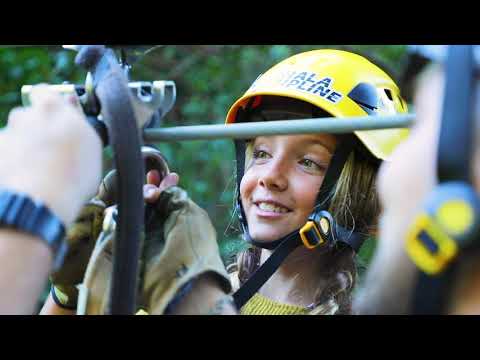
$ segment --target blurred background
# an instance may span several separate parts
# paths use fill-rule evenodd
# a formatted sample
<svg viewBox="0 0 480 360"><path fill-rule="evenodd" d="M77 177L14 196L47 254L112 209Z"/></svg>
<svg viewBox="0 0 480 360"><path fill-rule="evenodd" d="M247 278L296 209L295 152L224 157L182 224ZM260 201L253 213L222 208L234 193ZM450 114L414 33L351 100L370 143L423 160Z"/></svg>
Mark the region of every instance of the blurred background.
<svg viewBox="0 0 480 360"><path fill-rule="evenodd" d="M353 51L365 56L385 70L397 83L401 80L407 58L405 45L186 45L165 45L154 50L134 64L131 74L132 81L174 80L177 88L177 101L172 111L166 115L162 126L177 126L201 124L219 124L224 122L227 111L234 101L243 94L257 77L279 61L300 52L323 48L333 48ZM156 144L168 160L172 170L180 174L180 185L188 191L193 200L208 212L216 228L222 257L227 266L233 260L235 254L246 245L239 238L237 222L233 214L233 201L235 188L234 173L234 147L230 140L194 141L164 144ZM0 47L0 126L4 126L10 108L21 105L20 92L21 85L42 83L59 84L65 82L84 84L85 71L74 67L75 52L62 49L61 45L45 46ZM367 265L375 246L375 239L370 239L360 253L361 264ZM105 150L105 172L111 165L111 152ZM408 92L405 97L410 101Z"/></svg>

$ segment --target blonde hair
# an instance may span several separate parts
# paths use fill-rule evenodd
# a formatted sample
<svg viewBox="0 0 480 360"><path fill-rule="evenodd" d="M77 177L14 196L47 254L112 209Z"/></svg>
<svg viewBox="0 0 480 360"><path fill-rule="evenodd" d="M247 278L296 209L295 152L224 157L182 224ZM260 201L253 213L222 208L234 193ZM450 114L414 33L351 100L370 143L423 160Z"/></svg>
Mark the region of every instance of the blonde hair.
<svg viewBox="0 0 480 360"><path fill-rule="evenodd" d="M379 164L362 150L359 142L357 147L349 156L335 186L332 190L330 196L331 201L328 209L339 225L365 235L371 235L375 233L380 207L375 187L375 179ZM320 263L318 265L319 277L323 280L319 283L311 313L316 314L334 313L339 314L351 314L352 292L357 280L357 272L354 251L348 247L340 245L327 253L319 254ZM252 247L240 253L237 260L239 284L243 284L260 265L261 248ZM245 168L247 169L252 157L253 151L252 144L248 142L245 153Z"/></svg>

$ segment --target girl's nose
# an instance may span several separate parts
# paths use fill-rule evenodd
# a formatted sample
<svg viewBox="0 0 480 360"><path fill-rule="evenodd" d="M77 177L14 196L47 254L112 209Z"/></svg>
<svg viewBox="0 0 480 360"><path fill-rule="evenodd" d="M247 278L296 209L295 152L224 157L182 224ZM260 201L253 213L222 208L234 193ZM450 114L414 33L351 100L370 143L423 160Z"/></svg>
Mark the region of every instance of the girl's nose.
<svg viewBox="0 0 480 360"><path fill-rule="evenodd" d="M288 187L287 169L285 169L285 166L281 166L281 164L279 161L271 162L271 165L264 169L264 171L259 177L258 181L259 185L268 189L272 191L285 191Z"/></svg>

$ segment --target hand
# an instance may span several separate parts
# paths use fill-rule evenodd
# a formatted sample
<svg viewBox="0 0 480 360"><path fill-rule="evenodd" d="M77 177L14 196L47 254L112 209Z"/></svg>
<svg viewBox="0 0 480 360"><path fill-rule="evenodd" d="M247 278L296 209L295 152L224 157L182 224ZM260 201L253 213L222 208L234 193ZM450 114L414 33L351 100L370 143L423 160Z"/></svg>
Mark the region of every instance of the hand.
<svg viewBox="0 0 480 360"><path fill-rule="evenodd" d="M144 195L144 199L147 204L152 204L156 202L162 191L171 186L176 186L179 181L179 176L175 173L170 173L167 161L158 149L153 148L150 146L143 146L141 150L144 161L147 174L146 177L146 183L143 189ZM108 207L117 204L117 187L116 170L111 170L105 177L100 185L97 197L105 203Z"/></svg>
<svg viewBox="0 0 480 360"><path fill-rule="evenodd" d="M78 297L78 291L76 285L82 283L86 269L97 239L102 229L103 218L105 205L101 200L94 199L84 206L74 224L68 230L66 238L69 246L63 265L56 271L51 274L50 278L56 298L55 302L61 307L73 309L76 308Z"/></svg>
<svg viewBox="0 0 480 360"><path fill-rule="evenodd" d="M60 306L64 308L72 309L76 308L78 297L78 291L76 286L82 282L94 247L102 228L104 212L106 205L114 205L114 195L110 192L115 191L113 182L116 181L116 173L113 169L103 179L96 198L85 205L78 217L67 233L67 239L69 246L63 266L55 272L51 274L50 279L53 286L52 290L55 294L55 302ZM150 188L153 196L146 197L145 200L154 203L163 190L178 183L178 175L174 174L165 178L161 183L159 170L151 170L147 175L146 193Z"/></svg>
<svg viewBox="0 0 480 360"><path fill-rule="evenodd" d="M102 229L103 217L106 204L110 205L114 205L114 183L116 174L115 170L111 170L103 179L96 198L92 200L84 206L79 216L67 233L67 240L69 244L69 248L64 263L60 269L50 275L50 280L53 286L52 291L55 292L56 302L60 307L73 309L77 306L78 292L76 285L82 283L89 260L98 237ZM178 183L178 174L172 174L168 175L160 182L160 174L158 170L151 170L147 175L147 185L145 185L146 191L150 195L145 197L146 202L154 203L163 190Z"/></svg>
<svg viewBox="0 0 480 360"><path fill-rule="evenodd" d="M37 86L31 91L31 107L13 109L9 115L7 126L0 133L0 188L2 188L27 194L36 200L43 201L64 223L67 227L73 222L84 203L94 195L101 178L102 152L101 140L87 121L80 109L64 98L43 86Z"/></svg>
<svg viewBox="0 0 480 360"><path fill-rule="evenodd" d="M378 190L383 209L381 217L380 240L379 244L384 252L395 253L403 252L406 234L418 212L421 208L424 200L433 189L436 184L436 161L438 137L444 84L444 76L438 67L431 69L423 74L418 84L415 95L416 124L411 131L409 138L397 148L389 161L382 164L378 177Z"/></svg>
<svg viewBox="0 0 480 360"><path fill-rule="evenodd" d="M207 275L211 275L210 287L217 285L219 291L229 294L231 288L229 279L219 253L215 230L206 212L195 204L184 190L176 186L168 186L177 181L178 177L167 177L157 186L151 186L159 183L155 173L150 173L145 190L154 189L151 195L146 195L146 199L153 204L153 215L146 229L144 254L146 263L143 281L142 301L151 314L164 314L168 306L173 302L181 303L183 299L176 299L176 295L195 281ZM192 297L198 295L193 303L200 304L206 301L200 293L191 294ZM192 292L196 288L194 283Z"/></svg>
<svg viewBox="0 0 480 360"><path fill-rule="evenodd" d="M164 179L160 179L160 173L156 170L152 170L147 173L147 182L143 189L145 202L151 204L153 204L157 202L162 192L166 189L173 186L177 186L179 182L179 178L178 174L174 173L170 173L166 175Z"/></svg>
<svg viewBox="0 0 480 360"><path fill-rule="evenodd" d="M364 288L358 292L354 306L357 312L365 314L406 314L409 310L409 303L416 269L405 250L406 236L425 199L436 184L435 168L437 144L444 84L444 79L441 70L433 68L423 74L417 87L415 99L416 121L408 139L397 148L389 161L382 164L377 178L379 198L382 206L382 212L380 219L378 245L366 275Z"/></svg>
<svg viewBox="0 0 480 360"><path fill-rule="evenodd" d="M216 288L214 299L218 299L218 292L226 293L230 291L229 279L220 256L215 231L207 214L189 199L185 191L176 186L169 186L178 181L178 175L165 176L162 182L157 172L148 172L146 190L153 188L155 194L145 196L148 203L147 210L150 216L146 217L145 238L141 261L140 283L142 289L139 298L139 305L151 314L164 314L168 306L175 299L178 303L170 307L183 312L190 312L185 309L185 298L177 299L176 296L185 285L194 283L192 292L188 296L194 303L207 306L212 300L209 295L207 300L202 290ZM103 251L99 252L97 257L91 260L83 284L90 290L85 312L89 314L103 314L106 310L112 267L111 256L107 256L107 248L112 248L116 233L110 231L99 236L104 237ZM195 282L202 277L204 282ZM107 184L103 188L113 188ZM204 274L212 277L204 278Z"/></svg>

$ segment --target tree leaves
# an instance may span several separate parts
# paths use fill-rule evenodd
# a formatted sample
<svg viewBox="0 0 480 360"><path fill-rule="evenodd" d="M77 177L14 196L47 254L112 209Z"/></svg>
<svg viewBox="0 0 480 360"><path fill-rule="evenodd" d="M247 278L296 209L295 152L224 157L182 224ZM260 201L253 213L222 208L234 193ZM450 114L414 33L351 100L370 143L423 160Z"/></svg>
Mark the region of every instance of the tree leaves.
<svg viewBox="0 0 480 360"><path fill-rule="evenodd" d="M248 46L230 45L167 45L153 51L135 64L131 74L133 80L175 80L177 87L177 101L175 107L166 117L164 126L223 123L228 109L248 88L258 76L280 61L296 53L322 48L347 49L373 55L397 72L402 70L402 59L406 46L396 45L355 45L351 46L313 45L252 45ZM169 161L172 169L180 174L180 185L187 189L193 200L207 210L217 230L222 255L228 261L234 253L246 245L239 239L239 232L228 226L232 222L233 200L235 190L234 171L234 151L232 142L224 140L209 141L193 141L169 144L157 144ZM64 50L59 46L42 47L22 47L0 48L0 124L4 124L10 108L20 105L20 89L23 84L75 82L81 84L85 77L84 71L74 67L74 52ZM371 254L371 245L368 252L361 254L367 262ZM107 151L106 160L111 159Z"/></svg>

